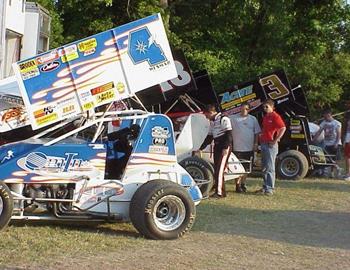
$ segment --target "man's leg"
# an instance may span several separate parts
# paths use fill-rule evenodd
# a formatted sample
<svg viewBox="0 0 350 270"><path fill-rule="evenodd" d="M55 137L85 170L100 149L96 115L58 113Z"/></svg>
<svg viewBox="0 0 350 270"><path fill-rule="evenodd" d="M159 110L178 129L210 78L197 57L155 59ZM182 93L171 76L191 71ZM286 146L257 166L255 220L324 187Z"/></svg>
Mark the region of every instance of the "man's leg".
<svg viewBox="0 0 350 270"><path fill-rule="evenodd" d="M275 164L278 151L278 146L276 143L275 145L270 147L268 144L263 144L262 147L263 162L264 182L265 188L265 192L269 192L272 193L274 188L275 188L275 177L276 179L275 170Z"/></svg>
<svg viewBox="0 0 350 270"><path fill-rule="evenodd" d="M273 190L275 186L275 163L278 151L278 146L276 143L273 147L268 146L266 160L266 188L265 192L269 193L273 193Z"/></svg>
<svg viewBox="0 0 350 270"><path fill-rule="evenodd" d="M262 143L261 146L261 156L262 164L263 180L263 184L262 186L264 192L266 190L267 182L267 177L268 159L269 153L268 148L269 148L268 144Z"/></svg>
<svg viewBox="0 0 350 270"><path fill-rule="evenodd" d="M214 189L216 194L217 194L218 182L218 175L220 167L220 160L221 152L219 148L214 146L214 152L213 156L214 160Z"/></svg>
<svg viewBox="0 0 350 270"><path fill-rule="evenodd" d="M221 153L219 162L217 163L220 163L219 168L217 182L217 195L225 197L226 195L225 185L224 178L224 174L228 159L231 153L231 148L230 146L227 148L221 149Z"/></svg>

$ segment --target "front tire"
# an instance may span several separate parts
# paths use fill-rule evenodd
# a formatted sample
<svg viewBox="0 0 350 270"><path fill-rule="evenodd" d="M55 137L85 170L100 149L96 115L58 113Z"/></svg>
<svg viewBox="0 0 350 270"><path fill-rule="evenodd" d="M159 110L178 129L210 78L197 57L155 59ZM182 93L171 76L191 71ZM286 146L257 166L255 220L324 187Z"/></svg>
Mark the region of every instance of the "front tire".
<svg viewBox="0 0 350 270"><path fill-rule="evenodd" d="M5 183L0 182L0 230L3 230L8 224L12 216L13 210L13 198L10 190Z"/></svg>
<svg viewBox="0 0 350 270"><path fill-rule="evenodd" d="M142 185L135 193L130 204L130 218L135 228L144 236L151 239L162 240L167 240L179 238L191 229L195 219L196 213L195 205L188 192L185 188L173 182L165 180L152 180Z"/></svg>
<svg viewBox="0 0 350 270"><path fill-rule="evenodd" d="M209 193L211 190L214 184L214 171L213 167L210 163L205 160L195 156L193 157L189 157L181 161L180 164L191 176L198 185L200 189L203 196L204 197L208 197ZM202 185L200 181L196 181L196 179L205 180L209 181L205 184L203 184Z"/></svg>
<svg viewBox="0 0 350 270"><path fill-rule="evenodd" d="M295 150L289 150L280 154L277 159L277 172L280 179L293 180L299 180L305 177L306 176L309 169L309 165L307 159L303 153Z"/></svg>

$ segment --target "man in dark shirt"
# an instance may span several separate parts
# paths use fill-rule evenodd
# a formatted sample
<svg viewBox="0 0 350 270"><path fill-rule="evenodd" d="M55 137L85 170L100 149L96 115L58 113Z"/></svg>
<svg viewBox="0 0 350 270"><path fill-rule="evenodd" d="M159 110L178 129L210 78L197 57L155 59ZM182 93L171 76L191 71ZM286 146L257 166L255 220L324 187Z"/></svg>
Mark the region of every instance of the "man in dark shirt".
<svg viewBox="0 0 350 270"><path fill-rule="evenodd" d="M274 111L274 101L268 98L263 104L263 109L266 114L264 115L262 125L262 132L260 137L261 149L263 172L263 188L258 191L266 195L273 195L273 190L275 186L275 163L278 152L278 143L284 134L286 129L285 125L281 117L278 113Z"/></svg>
<svg viewBox="0 0 350 270"><path fill-rule="evenodd" d="M208 135L200 149L203 149L214 140L214 166L215 188L215 193L211 196L218 198L226 197L226 193L224 179L224 173L227 163L232 147L232 129L230 119L226 116L221 113L217 112L215 105L208 105L206 112L206 116L211 122L210 130Z"/></svg>

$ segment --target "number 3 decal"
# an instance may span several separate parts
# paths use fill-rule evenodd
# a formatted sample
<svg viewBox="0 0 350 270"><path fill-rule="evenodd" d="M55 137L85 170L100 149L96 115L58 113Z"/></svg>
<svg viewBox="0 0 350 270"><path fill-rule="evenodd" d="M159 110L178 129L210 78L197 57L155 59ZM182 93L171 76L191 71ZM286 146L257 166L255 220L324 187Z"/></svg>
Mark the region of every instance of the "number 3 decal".
<svg viewBox="0 0 350 270"><path fill-rule="evenodd" d="M260 80L259 82L262 87L267 86L269 90L269 92L268 94L271 99L278 99L289 94L289 90L288 89L281 81L277 75L273 74L261 79Z"/></svg>

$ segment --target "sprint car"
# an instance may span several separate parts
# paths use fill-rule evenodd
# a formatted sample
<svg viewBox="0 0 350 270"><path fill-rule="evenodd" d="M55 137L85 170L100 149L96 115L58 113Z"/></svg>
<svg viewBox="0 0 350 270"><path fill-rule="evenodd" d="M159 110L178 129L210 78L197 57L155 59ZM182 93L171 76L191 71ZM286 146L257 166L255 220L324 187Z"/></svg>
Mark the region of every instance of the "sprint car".
<svg viewBox="0 0 350 270"><path fill-rule="evenodd" d="M1 171L0 188L0 229L4 228L11 220L20 220L27 222L34 220L63 221L69 222L82 221L131 222L142 236L153 239L175 239L189 231L195 220L196 212L195 206L202 200L201 191L189 173L177 163L173 127L169 118L161 114L153 114L138 110L124 110L126 111L97 113L93 119L83 118L71 119L55 125L26 140L0 146L0 167Z"/></svg>

